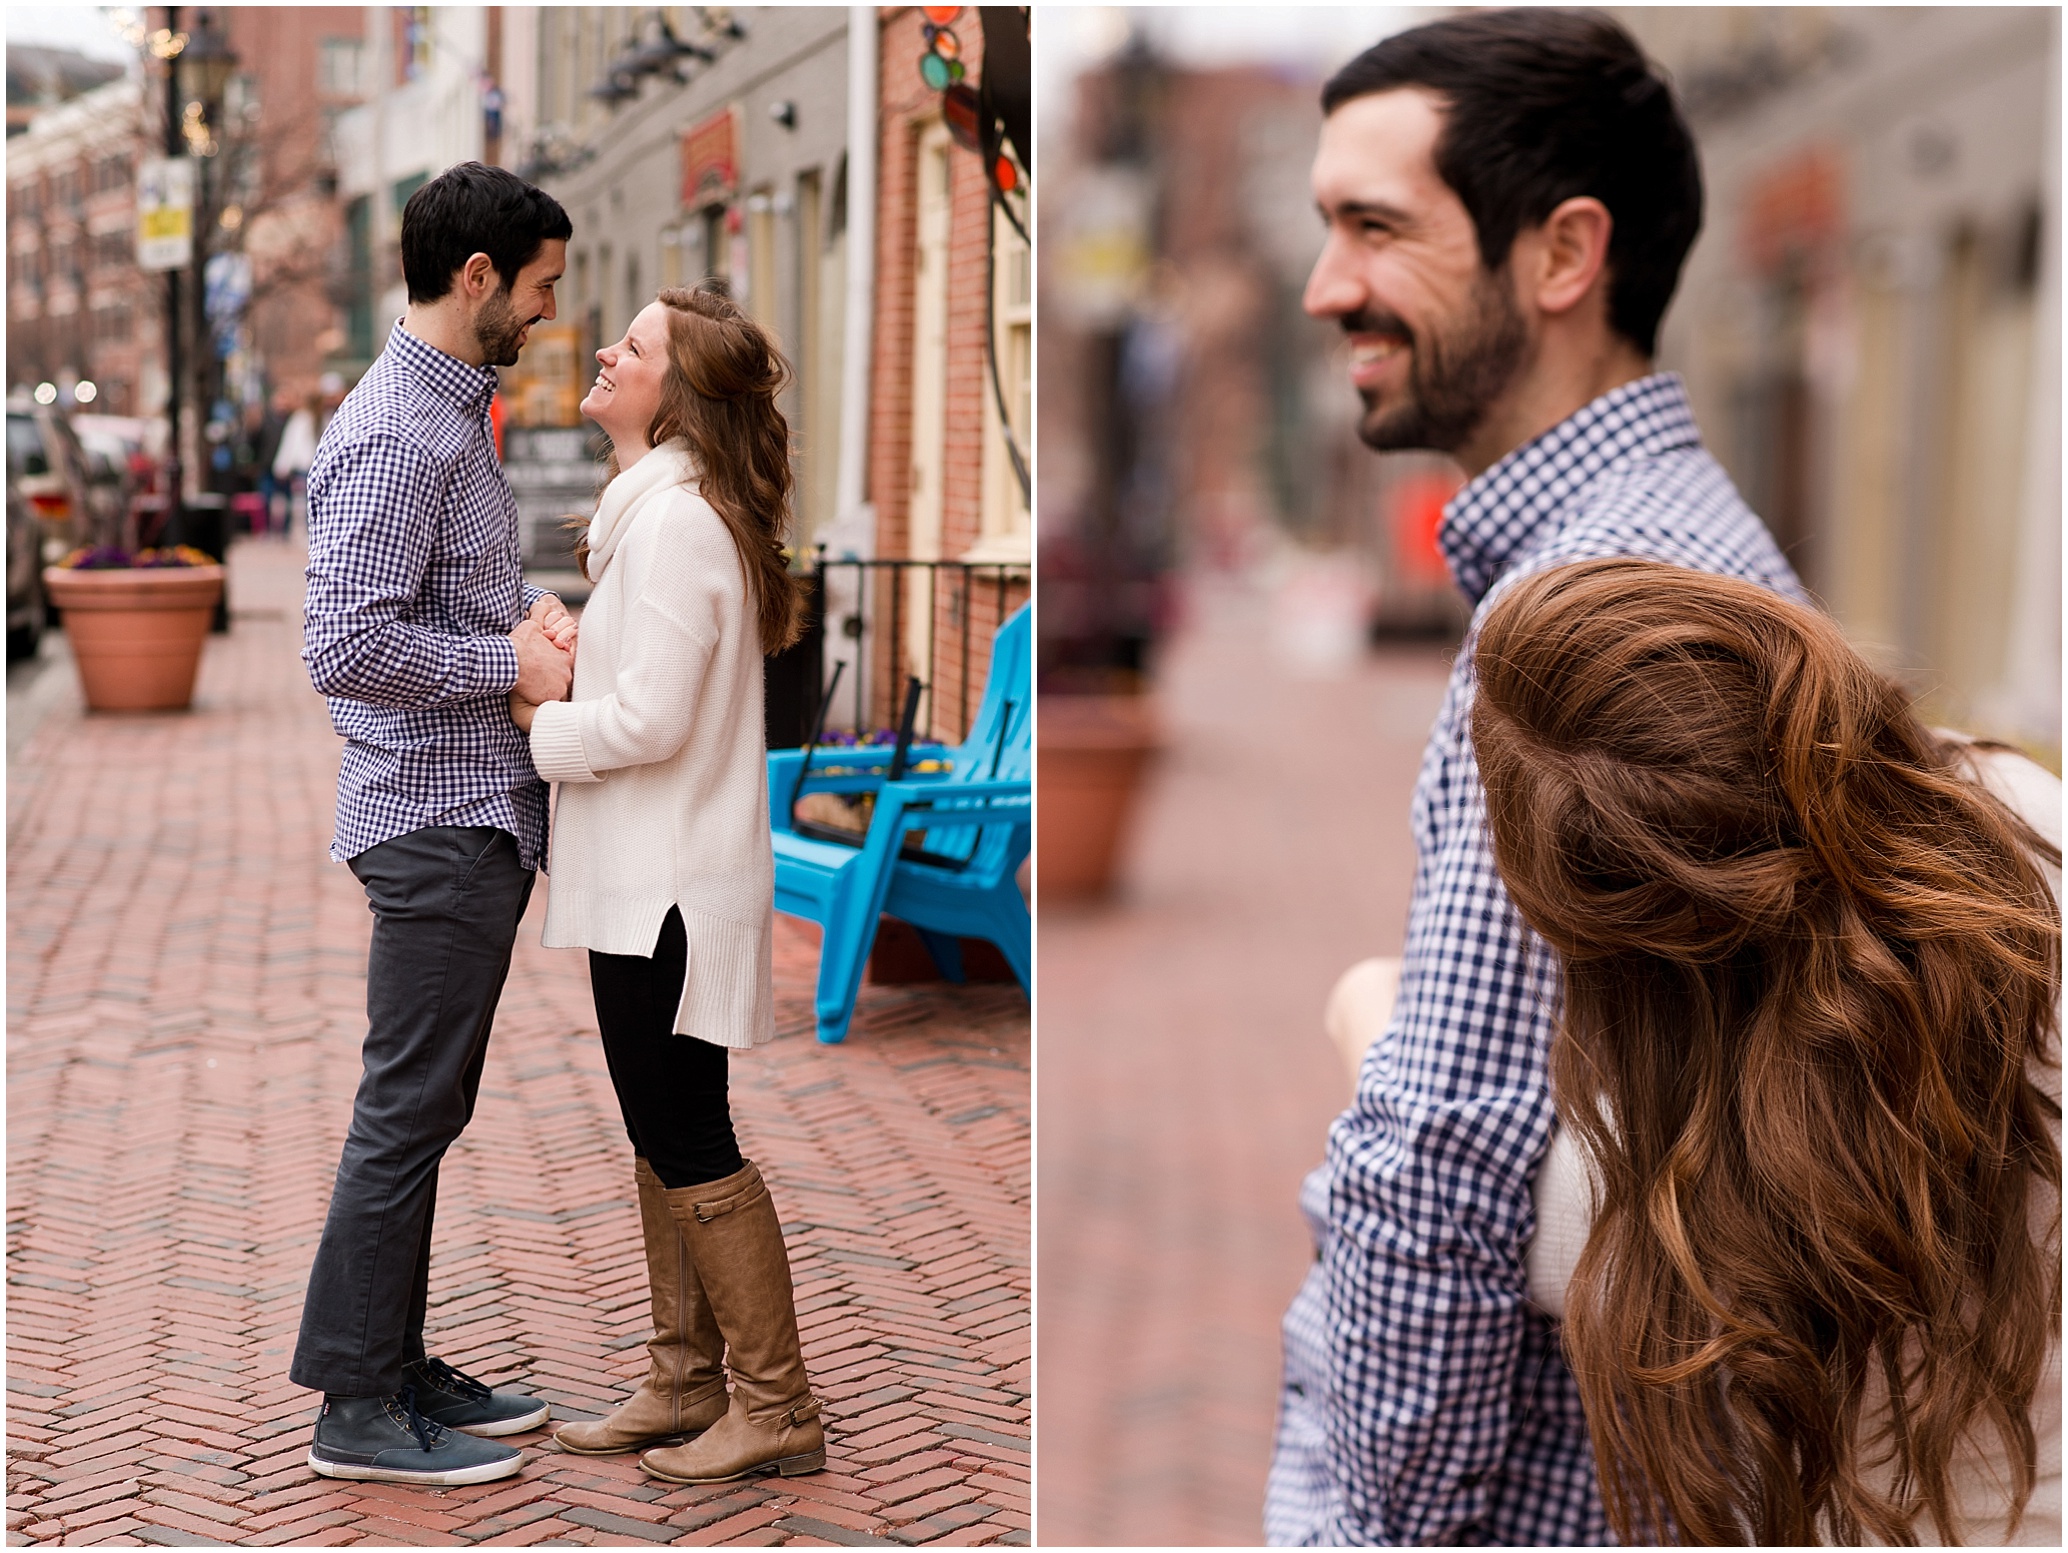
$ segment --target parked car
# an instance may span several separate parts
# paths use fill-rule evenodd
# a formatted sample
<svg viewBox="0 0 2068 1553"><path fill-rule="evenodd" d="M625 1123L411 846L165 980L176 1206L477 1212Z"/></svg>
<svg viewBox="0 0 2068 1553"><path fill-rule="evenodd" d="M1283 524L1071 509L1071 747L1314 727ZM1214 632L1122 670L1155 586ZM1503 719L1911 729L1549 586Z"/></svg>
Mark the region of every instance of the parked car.
<svg viewBox="0 0 2068 1553"><path fill-rule="evenodd" d="M91 467L77 435L55 407L13 399L6 408L6 487L20 494L32 514L43 527L43 556L53 561L75 545L93 543L93 520L97 514Z"/></svg>
<svg viewBox="0 0 2068 1553"><path fill-rule="evenodd" d="M41 526L11 478L7 490L6 648L7 662L32 655L37 649L47 617L41 574L43 563Z"/></svg>
<svg viewBox="0 0 2068 1553"><path fill-rule="evenodd" d="M17 395L7 405L8 489L19 494L42 527L42 555L51 562L79 544L117 542L127 507L130 476L125 457L110 440L98 439L94 449L84 445L65 414L53 406L40 406Z"/></svg>

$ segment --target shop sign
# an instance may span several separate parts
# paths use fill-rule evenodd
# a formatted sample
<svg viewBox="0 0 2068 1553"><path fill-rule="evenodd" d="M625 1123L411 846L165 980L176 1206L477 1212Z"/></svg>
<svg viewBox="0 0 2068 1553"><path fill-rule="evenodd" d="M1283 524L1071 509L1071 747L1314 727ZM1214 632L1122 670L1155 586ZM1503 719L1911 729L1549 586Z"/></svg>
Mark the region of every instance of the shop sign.
<svg viewBox="0 0 2068 1553"><path fill-rule="evenodd" d="M683 132L681 143L681 204L686 210L729 201L738 190L741 137L739 107L735 104L714 114Z"/></svg>
<svg viewBox="0 0 2068 1553"><path fill-rule="evenodd" d="M1795 264L1829 252L1844 235L1844 174L1837 154L1827 147L1809 147L1766 169L1752 180L1741 205L1741 239L1743 252L1752 269L1760 275L1774 275Z"/></svg>

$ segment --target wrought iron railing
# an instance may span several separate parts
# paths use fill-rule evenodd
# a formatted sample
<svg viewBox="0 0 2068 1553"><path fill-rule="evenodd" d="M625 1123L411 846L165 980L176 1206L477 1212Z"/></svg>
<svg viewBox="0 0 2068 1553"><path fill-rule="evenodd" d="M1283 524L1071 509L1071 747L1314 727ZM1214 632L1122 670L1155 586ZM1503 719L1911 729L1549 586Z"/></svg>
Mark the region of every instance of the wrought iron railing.
<svg viewBox="0 0 2068 1553"><path fill-rule="evenodd" d="M1028 597L1032 574L1029 563L913 560L831 560L819 555L809 575L807 629L797 645L768 661L768 736L771 747L801 746L818 723L819 701L835 660L847 661L834 705L828 708L824 726L841 733L872 735L895 721L908 677L925 685L918 728L945 742L961 742L976 715L988 670L991 639L998 625Z"/></svg>

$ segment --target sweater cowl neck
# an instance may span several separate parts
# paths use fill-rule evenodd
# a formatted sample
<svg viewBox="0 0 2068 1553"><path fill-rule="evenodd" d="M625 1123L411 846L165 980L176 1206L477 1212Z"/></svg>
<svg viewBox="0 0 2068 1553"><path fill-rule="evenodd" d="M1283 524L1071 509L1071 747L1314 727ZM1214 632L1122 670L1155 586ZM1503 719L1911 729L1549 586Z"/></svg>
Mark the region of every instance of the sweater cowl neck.
<svg viewBox="0 0 2068 1553"><path fill-rule="evenodd" d="M635 464L614 478L603 491L587 531L588 554L587 571L590 582L599 582L639 507L651 496L672 486L696 487L697 470L684 439L676 438L657 446Z"/></svg>

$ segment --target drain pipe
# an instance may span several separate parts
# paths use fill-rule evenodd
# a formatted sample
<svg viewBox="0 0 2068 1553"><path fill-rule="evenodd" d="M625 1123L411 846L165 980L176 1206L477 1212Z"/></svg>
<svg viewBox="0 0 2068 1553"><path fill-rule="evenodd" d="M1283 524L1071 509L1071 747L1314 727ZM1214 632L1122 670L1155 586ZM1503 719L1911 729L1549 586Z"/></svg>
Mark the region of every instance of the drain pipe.
<svg viewBox="0 0 2068 1553"><path fill-rule="evenodd" d="M879 22L875 6L850 6L848 34L847 261L839 453L833 538L836 546L867 558L874 550L874 513L867 503L867 485L875 278L878 126L877 113Z"/></svg>

